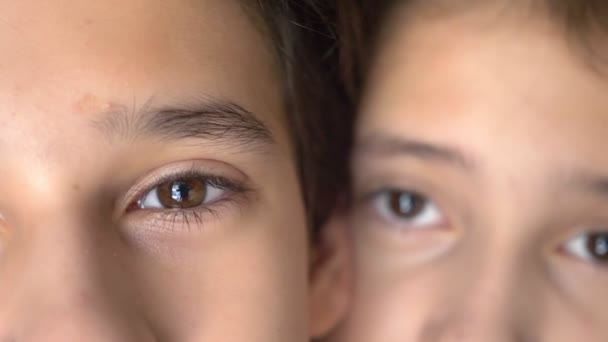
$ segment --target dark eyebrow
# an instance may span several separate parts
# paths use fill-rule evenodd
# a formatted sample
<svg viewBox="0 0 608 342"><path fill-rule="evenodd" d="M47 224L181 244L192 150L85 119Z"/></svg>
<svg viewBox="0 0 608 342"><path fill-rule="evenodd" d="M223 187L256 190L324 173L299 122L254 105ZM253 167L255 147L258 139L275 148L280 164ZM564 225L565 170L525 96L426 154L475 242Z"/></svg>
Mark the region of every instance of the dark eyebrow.
<svg viewBox="0 0 608 342"><path fill-rule="evenodd" d="M160 106L154 106L147 104L138 109L132 110L125 106L111 105L110 109L102 119L92 124L112 140L119 138L131 140L143 135L168 140L178 140L194 138L216 143L226 144L227 146L251 149L251 148L274 144L274 140L270 129L259 119L254 114L235 103L227 100L211 98L206 98L180 105Z"/></svg>
<svg viewBox="0 0 608 342"><path fill-rule="evenodd" d="M576 187L581 188L581 187L593 193L606 197L608 197L608 176L604 176L596 174L580 173L570 178L570 183L575 185Z"/></svg>
<svg viewBox="0 0 608 342"><path fill-rule="evenodd" d="M473 161L461 151L455 148L407 138L381 134L375 134L365 138L355 145L355 154L357 158L400 157L408 157L452 164L465 169L473 169L474 165Z"/></svg>

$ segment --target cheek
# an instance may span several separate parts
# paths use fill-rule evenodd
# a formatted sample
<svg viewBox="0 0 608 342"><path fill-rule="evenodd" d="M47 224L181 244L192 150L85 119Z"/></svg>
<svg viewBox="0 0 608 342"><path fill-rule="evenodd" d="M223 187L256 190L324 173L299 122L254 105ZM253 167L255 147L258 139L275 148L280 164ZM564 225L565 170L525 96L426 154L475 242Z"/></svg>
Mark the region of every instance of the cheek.
<svg viewBox="0 0 608 342"><path fill-rule="evenodd" d="M606 275L603 270L597 270L578 264L578 260L574 262L560 260L561 264L556 262L553 277L555 284L558 284L560 298L551 299L552 308L546 311L555 316L555 320L561 320L565 322L560 327L569 326L570 335L575 332L581 336L582 332L592 333L601 336L603 341L608 339L608 301L605 296L606 286ZM580 338L576 340L596 341L590 337L585 339Z"/></svg>
<svg viewBox="0 0 608 342"><path fill-rule="evenodd" d="M306 249L301 241L276 238L265 232L269 227L252 223L242 228L248 232L235 233L228 239L201 246L201 251L175 261L156 262L148 258L135 264L146 311L155 317L155 325L171 332L172 340L203 340L232 342L248 340L277 342L286 340L288 336L304 336L306 279L305 254ZM296 228L292 227L275 227L274 231L285 228Z"/></svg>
<svg viewBox="0 0 608 342"><path fill-rule="evenodd" d="M345 329L347 338L343 341L354 342L385 341L415 341L438 307L442 307L441 298L446 296L446 290L442 285L441 274L432 268L419 267L415 269L393 264L389 261L374 255L368 251L364 254L359 249L355 254L355 286L352 310Z"/></svg>
<svg viewBox="0 0 608 342"><path fill-rule="evenodd" d="M135 270L137 283L146 312L150 313L152 324L167 332L167 340L184 341L222 341L226 342L257 341L279 342L290 340L303 340L307 333L307 233L303 205L299 196L297 183L288 176L275 177L278 187L261 177L256 178L259 190L250 206L243 208L235 217L226 217L219 223L207 227L190 239L186 253L179 252L179 246L173 245L166 246L169 251L161 253L163 257L155 257L155 253L140 252L130 267ZM291 174L283 169L273 170L268 167L268 172Z"/></svg>
<svg viewBox="0 0 608 342"><path fill-rule="evenodd" d="M521 322L523 326L527 324L531 330L535 330L539 332L536 340L561 342L580 341L599 342L608 340L608 326L605 321L599 320L591 312L587 313L582 313L579 307L568 301L564 301L563 298L556 298L552 296L548 296L544 305L543 315L539 315L538 320L530 320L534 323L526 322ZM598 300L598 305L603 300Z"/></svg>
<svg viewBox="0 0 608 342"><path fill-rule="evenodd" d="M4 223L0 214L0 256L1 256L5 247L5 246L9 239L9 232Z"/></svg>

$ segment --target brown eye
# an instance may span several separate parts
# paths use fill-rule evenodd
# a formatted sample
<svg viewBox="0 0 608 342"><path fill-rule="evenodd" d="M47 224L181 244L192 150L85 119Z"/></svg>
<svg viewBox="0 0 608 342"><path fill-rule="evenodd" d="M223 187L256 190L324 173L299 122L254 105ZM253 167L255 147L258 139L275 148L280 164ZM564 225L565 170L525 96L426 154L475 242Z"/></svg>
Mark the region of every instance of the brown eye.
<svg viewBox="0 0 608 342"><path fill-rule="evenodd" d="M199 206L203 204L206 196L206 186L205 182L199 179L189 179L183 180L172 181L161 184L158 188L158 200L165 208L191 208Z"/></svg>
<svg viewBox="0 0 608 342"><path fill-rule="evenodd" d="M608 263L608 232L595 232L591 233L582 233L569 240L564 247L565 252L577 258L587 262L602 263Z"/></svg>
<svg viewBox="0 0 608 342"><path fill-rule="evenodd" d="M384 191L376 195L373 200L374 208L379 216L392 225L402 226L406 228L420 228L436 227L444 224L445 219L442 212L434 202L425 196L415 192L403 191Z"/></svg>
<svg viewBox="0 0 608 342"><path fill-rule="evenodd" d="M397 217L405 219L411 219L417 217L425 208L427 202L425 198L420 195L415 193L403 192L391 192L388 199L391 212Z"/></svg>
<svg viewBox="0 0 608 342"><path fill-rule="evenodd" d="M215 186L203 178L197 177L186 177L184 178L168 181L158 185L146 193L137 203L136 207L140 209L189 209L203 206L220 198L228 191L219 185Z"/></svg>
<svg viewBox="0 0 608 342"><path fill-rule="evenodd" d="M591 256L596 260L602 262L608 262L608 233L596 233L594 234L590 234L587 240L587 248Z"/></svg>

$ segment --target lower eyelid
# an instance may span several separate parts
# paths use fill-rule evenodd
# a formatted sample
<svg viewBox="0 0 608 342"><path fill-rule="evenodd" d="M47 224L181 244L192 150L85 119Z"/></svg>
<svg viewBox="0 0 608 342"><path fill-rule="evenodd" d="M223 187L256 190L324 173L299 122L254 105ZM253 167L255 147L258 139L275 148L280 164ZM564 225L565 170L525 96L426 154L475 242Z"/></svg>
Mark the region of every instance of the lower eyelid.
<svg viewBox="0 0 608 342"><path fill-rule="evenodd" d="M204 231L211 227L216 228L219 222L227 218L231 215L235 216L242 212L241 206L246 205L243 200L239 198L240 194L234 194L228 197L203 206L186 209L158 209L140 210L128 215L125 218L123 225L128 232L135 235L150 234L156 235L173 234L186 234L198 231Z"/></svg>

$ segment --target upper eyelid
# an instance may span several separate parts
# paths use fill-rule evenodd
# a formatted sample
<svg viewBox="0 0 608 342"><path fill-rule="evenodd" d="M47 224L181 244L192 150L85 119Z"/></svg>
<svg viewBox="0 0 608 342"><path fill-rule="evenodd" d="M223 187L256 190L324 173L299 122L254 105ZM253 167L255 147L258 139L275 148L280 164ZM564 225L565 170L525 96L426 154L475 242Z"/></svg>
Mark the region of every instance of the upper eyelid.
<svg viewBox="0 0 608 342"><path fill-rule="evenodd" d="M235 187L241 186L235 182L233 182L226 177L213 175L204 172L190 171L184 171L180 172L161 175L159 178L148 184L144 185L138 185L133 189L140 190L134 192L140 192L148 191L165 183L181 179L196 178L203 178L208 186L210 180L215 180L222 179L234 184L228 184L225 185L215 184L215 186L225 189L230 190L232 185ZM243 190L245 188L243 185Z"/></svg>
<svg viewBox="0 0 608 342"><path fill-rule="evenodd" d="M423 173L424 170L419 170L415 168L389 167L383 167L381 165L367 169L363 172L354 172L352 178L352 183L355 189L362 189L368 192L372 189L377 190L383 188L403 188L413 190L420 188L425 188L429 189L438 188L437 179L431 175Z"/></svg>
<svg viewBox="0 0 608 342"><path fill-rule="evenodd" d="M396 191L414 193L418 194L430 199L433 198L437 187L427 182L421 181L417 179L413 179L410 177L401 177L407 181L391 180L393 179L385 180L383 179L381 182L365 184L358 186L356 184L353 192L356 200L366 200L372 198L381 193L391 191ZM360 191L356 188L362 189Z"/></svg>

